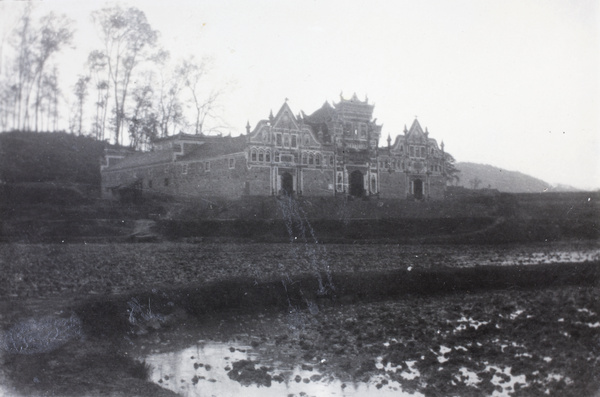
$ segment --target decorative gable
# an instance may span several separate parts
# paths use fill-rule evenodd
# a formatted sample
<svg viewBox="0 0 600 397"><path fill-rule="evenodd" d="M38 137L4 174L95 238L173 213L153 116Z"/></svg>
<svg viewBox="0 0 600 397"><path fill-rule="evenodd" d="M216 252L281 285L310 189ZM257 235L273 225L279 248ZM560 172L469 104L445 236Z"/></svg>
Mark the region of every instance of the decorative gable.
<svg viewBox="0 0 600 397"><path fill-rule="evenodd" d="M296 130L296 131L300 129L296 118L290 108L286 101L284 103L277 114L272 121L272 125L274 129L287 130Z"/></svg>
<svg viewBox="0 0 600 397"><path fill-rule="evenodd" d="M266 121L261 121L255 128L253 132L249 133L248 140L252 143L256 143L267 144L271 143L272 138L270 132L270 127Z"/></svg>

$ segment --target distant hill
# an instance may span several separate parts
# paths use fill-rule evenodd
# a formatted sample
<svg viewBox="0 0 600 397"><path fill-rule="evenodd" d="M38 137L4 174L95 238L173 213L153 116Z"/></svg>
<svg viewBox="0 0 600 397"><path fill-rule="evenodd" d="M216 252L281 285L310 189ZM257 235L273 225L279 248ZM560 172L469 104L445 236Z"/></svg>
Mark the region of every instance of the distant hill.
<svg viewBox="0 0 600 397"><path fill-rule="evenodd" d="M489 165L465 162L460 162L455 164L456 168L460 170L458 186L462 186L469 189L478 188L480 189L485 188L497 189L498 191L510 193L536 193L547 191L575 191L579 190L570 186L562 185L553 186L547 182L519 172L506 170Z"/></svg>

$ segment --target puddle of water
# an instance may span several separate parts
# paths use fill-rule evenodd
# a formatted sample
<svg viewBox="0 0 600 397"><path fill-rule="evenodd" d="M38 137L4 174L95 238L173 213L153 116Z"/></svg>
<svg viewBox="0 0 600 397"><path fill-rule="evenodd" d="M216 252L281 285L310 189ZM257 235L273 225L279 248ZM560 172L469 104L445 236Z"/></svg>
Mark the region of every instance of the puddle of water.
<svg viewBox="0 0 600 397"><path fill-rule="evenodd" d="M537 252L520 255L521 254L509 255L499 262L502 265L513 265L520 264L524 265L558 263L580 263L590 261L596 261L600 259L600 250L591 250L587 251L574 251L550 252L546 253L542 252Z"/></svg>
<svg viewBox="0 0 600 397"><path fill-rule="evenodd" d="M487 372L493 372L493 376L491 381L495 386L499 386L503 390L501 391L495 390L492 395L492 397L499 397L510 396L515 389L515 385L518 384L521 386L527 386L528 384L527 380L525 375L511 375L512 369L510 366L502 368L496 366L492 366L488 365L485 370Z"/></svg>
<svg viewBox="0 0 600 397"><path fill-rule="evenodd" d="M156 352L141 358L152 366L151 380L156 383L185 397L241 395L251 397L276 397L292 395L301 396L424 396L420 393L410 394L402 391L401 384L388 378L382 374L374 376L367 382L362 383L344 382L325 374L321 374L314 368L307 366L286 364L280 361L268 361L250 347L226 343L201 341L196 346L175 352L161 353ZM263 366L272 378L271 386L257 385L245 386L238 382L229 378L228 373L233 367L233 363L241 360L249 360L257 362L256 368ZM418 377L418 372L409 364L410 374L406 373L408 378Z"/></svg>

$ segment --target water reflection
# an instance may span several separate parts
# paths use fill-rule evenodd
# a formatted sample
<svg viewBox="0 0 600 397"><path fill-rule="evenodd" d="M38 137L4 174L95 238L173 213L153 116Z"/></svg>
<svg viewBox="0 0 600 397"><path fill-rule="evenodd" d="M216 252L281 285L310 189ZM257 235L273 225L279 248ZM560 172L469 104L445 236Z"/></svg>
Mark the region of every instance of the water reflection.
<svg viewBox="0 0 600 397"><path fill-rule="evenodd" d="M243 395L248 397L317 396L424 396L419 393L411 394L403 392L400 384L381 374L373 377L366 383L344 382L329 375L320 373L313 366L293 364L270 360L266 357L262 357L252 347L216 342L201 341L195 346L175 352L163 353L155 353L143 358L153 369L151 379L163 387L187 397L212 396L218 397ZM257 385L243 386L240 382L230 379L227 373L233 369L233 364L242 360L250 360L254 362L271 376L271 385L267 387Z"/></svg>

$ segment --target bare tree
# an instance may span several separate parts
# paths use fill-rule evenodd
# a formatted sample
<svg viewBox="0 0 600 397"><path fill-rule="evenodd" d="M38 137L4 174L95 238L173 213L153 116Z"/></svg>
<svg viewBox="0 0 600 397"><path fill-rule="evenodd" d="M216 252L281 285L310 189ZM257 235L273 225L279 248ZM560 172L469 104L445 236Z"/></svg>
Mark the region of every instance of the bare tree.
<svg viewBox="0 0 600 397"><path fill-rule="evenodd" d="M181 63L176 69L175 75L182 79L187 90L191 97L195 111L195 117L194 130L196 134L201 134L204 130L204 125L207 118L215 117L214 111L216 103L222 93L217 90L207 90L204 94L201 85L206 75L210 69L206 59L198 63L193 56L181 62Z"/></svg>
<svg viewBox="0 0 600 397"><path fill-rule="evenodd" d="M158 114L160 126L160 136L165 137L178 126L185 122L185 118L183 112L183 106L181 98L181 92L184 87L182 76L172 71L167 65L169 58L169 54L165 51L161 51L157 59L158 73L160 81L160 88L158 104Z"/></svg>
<svg viewBox="0 0 600 397"><path fill-rule="evenodd" d="M158 32L152 29L143 12L136 8L123 8L119 5L98 10L92 13L92 17L100 32L104 45L103 53L106 58L110 78L113 88L115 107L115 143L119 144L122 137L120 133L125 117L125 103L127 99L129 86L133 72L140 63L152 58L151 51L158 39Z"/></svg>

